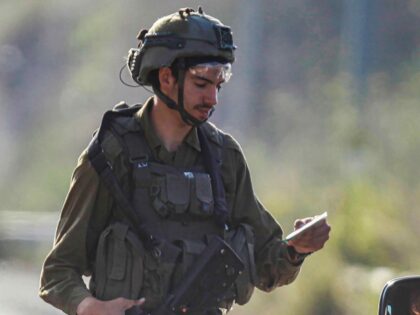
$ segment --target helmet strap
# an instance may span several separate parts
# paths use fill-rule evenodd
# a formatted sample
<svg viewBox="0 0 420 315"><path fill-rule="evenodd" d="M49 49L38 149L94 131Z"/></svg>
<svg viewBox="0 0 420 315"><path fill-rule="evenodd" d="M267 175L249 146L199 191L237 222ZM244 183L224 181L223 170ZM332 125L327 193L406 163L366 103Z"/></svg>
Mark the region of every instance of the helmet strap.
<svg viewBox="0 0 420 315"><path fill-rule="evenodd" d="M178 67L178 76L177 80L178 86L178 104L173 100L162 92L158 87L153 86L153 90L156 95L171 109L176 110L179 112L182 119L186 124L193 126L198 126L207 121L208 120L199 120L194 117L185 110L184 105L184 86L186 69L185 58L180 58L177 65ZM212 111L209 116L211 115Z"/></svg>
<svg viewBox="0 0 420 315"><path fill-rule="evenodd" d="M186 65L185 60L184 58L180 58L177 63L178 69L178 79L177 77L178 85L178 106L177 108L184 122L190 125L194 126L198 126L204 122L195 118L186 111L184 107L184 90L185 74L187 69Z"/></svg>
<svg viewBox="0 0 420 315"><path fill-rule="evenodd" d="M162 92L160 88L153 85L152 87L153 91L158 97L160 99L166 104L168 108L175 110L177 110L177 103L165 94Z"/></svg>

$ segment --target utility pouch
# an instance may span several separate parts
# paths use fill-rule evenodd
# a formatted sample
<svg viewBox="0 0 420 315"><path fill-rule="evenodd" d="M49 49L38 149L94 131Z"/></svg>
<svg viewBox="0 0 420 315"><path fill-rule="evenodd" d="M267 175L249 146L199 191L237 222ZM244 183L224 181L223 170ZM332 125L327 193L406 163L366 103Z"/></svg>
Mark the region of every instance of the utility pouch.
<svg viewBox="0 0 420 315"><path fill-rule="evenodd" d="M172 279L174 275L175 268L180 256L181 252L180 248L168 242L163 240L159 245L150 251L145 251L144 262L144 273L143 286L140 295L146 299L145 304L141 307L145 310L148 311L156 308L163 303L165 297L169 294L171 287Z"/></svg>
<svg viewBox="0 0 420 315"><path fill-rule="evenodd" d="M192 188L190 209L189 212L194 215L201 217L208 217L214 214L214 204L213 195L210 176L206 173L194 173L193 184Z"/></svg>
<svg viewBox="0 0 420 315"><path fill-rule="evenodd" d="M189 205L190 193L190 180L181 173L168 173L162 176L155 176L154 183L150 188L150 192L152 199L152 203L154 208L159 215L164 218L172 214L181 214L186 212Z"/></svg>
<svg viewBox="0 0 420 315"><path fill-rule="evenodd" d="M218 305L230 288L240 273L243 271L244 265L239 257L226 242L216 235L209 237L209 244L191 267L189 272L180 282L177 286L166 298L163 304L151 314L154 315L183 315L204 313L206 310L211 309Z"/></svg>
<svg viewBox="0 0 420 315"><path fill-rule="evenodd" d="M241 259L244 263L244 271L239 275L234 284L234 299L237 304L242 305L249 301L253 293L257 278L256 275L256 270L254 254L254 233L252 227L246 224L241 224L236 228L227 232L225 238L226 240L235 252Z"/></svg>
<svg viewBox="0 0 420 315"><path fill-rule="evenodd" d="M152 204L155 210L161 217L165 218L171 215L181 215L187 213L199 217L209 217L213 215L214 211L214 202L210 176L206 173L192 172L185 172L177 171L175 172L169 172L163 175L155 175L150 190L150 195L152 200Z"/></svg>
<svg viewBox="0 0 420 315"><path fill-rule="evenodd" d="M173 208L174 213L179 214L185 212L187 208L189 203L189 199L190 183L188 178L184 176L177 174L172 174L170 173L166 175L166 190L167 198L168 202Z"/></svg>
<svg viewBox="0 0 420 315"><path fill-rule="evenodd" d="M93 294L100 300L110 300L119 297L124 297L128 299L138 299L143 283L143 261L144 249L142 244L135 234L130 230L128 226L119 222L112 224L102 232L98 243L94 273L94 290Z"/></svg>

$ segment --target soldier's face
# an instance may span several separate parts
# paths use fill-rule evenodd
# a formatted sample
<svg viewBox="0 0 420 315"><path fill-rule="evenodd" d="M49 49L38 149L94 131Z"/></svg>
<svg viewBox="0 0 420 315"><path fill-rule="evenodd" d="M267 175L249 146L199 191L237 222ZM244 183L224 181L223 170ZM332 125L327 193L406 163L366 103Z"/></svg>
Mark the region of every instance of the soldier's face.
<svg viewBox="0 0 420 315"><path fill-rule="evenodd" d="M204 120L208 119L213 107L218 104L218 93L225 80L224 78L220 76L220 71L216 68L205 71L186 71L184 85L184 107L187 112L195 118L199 120Z"/></svg>

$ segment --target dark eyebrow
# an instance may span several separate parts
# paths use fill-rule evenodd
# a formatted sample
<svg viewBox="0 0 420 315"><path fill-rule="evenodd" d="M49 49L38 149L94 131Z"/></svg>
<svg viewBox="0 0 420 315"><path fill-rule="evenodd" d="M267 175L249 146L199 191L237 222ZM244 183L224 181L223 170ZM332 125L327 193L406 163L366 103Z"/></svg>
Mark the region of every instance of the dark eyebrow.
<svg viewBox="0 0 420 315"><path fill-rule="evenodd" d="M193 75L194 78L202 80L208 82L206 83L215 84L212 80L208 79L208 78L197 75ZM226 82L224 81L226 80L222 80L222 81L217 84L220 84Z"/></svg>

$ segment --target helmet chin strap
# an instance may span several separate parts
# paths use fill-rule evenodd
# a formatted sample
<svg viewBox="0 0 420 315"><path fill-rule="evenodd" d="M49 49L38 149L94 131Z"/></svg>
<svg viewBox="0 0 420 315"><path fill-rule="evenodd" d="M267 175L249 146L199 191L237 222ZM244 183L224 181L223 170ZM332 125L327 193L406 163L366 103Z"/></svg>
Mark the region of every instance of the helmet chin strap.
<svg viewBox="0 0 420 315"><path fill-rule="evenodd" d="M208 120L208 118L204 120L199 120L194 117L185 110L184 105L184 86L186 69L185 60L182 58L178 60L178 76L177 80L178 84L178 104L172 99L166 95L157 87L153 87L154 93L171 109L176 110L179 112L182 119L186 124L197 127ZM212 108L209 114L209 118L214 111L214 108Z"/></svg>

